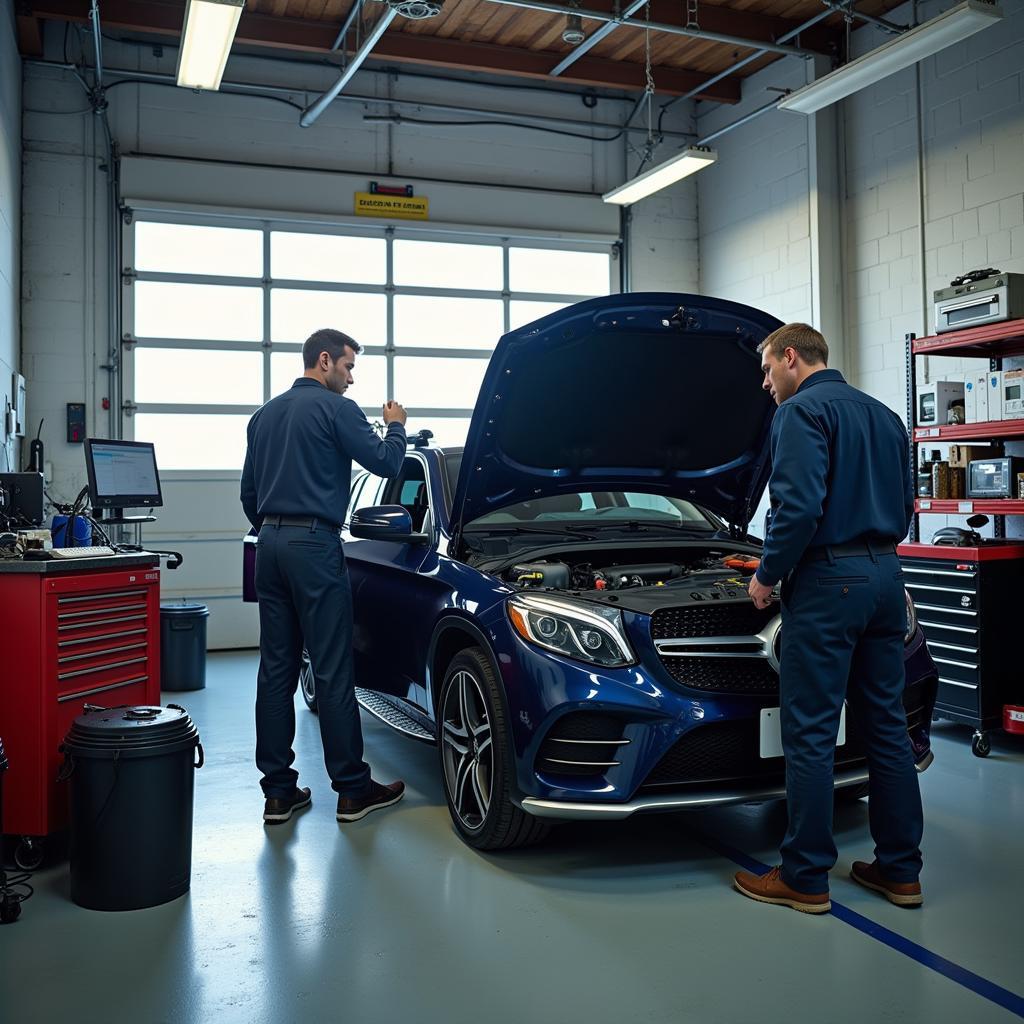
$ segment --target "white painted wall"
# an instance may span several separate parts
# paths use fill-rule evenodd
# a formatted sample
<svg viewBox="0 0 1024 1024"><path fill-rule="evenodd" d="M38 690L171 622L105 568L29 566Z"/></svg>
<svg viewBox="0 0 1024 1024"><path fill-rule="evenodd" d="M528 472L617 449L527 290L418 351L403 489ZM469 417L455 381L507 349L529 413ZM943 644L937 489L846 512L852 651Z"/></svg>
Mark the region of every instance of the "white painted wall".
<svg viewBox="0 0 1024 1024"><path fill-rule="evenodd" d="M0 19L0 417L12 401L12 376L21 370L20 345L20 318L21 153L21 61L16 48L13 5L5 4ZM0 425L0 470L18 470L21 457L20 446Z"/></svg>
<svg viewBox="0 0 1024 1024"><path fill-rule="evenodd" d="M363 115L387 110L369 102L337 102L309 130L298 127L298 110L278 101L224 94L204 95L162 86L127 84L108 91L111 124L122 153L126 197L343 217L351 213L352 191L371 177L416 184L417 194L430 196L432 221L448 224L616 236L619 210L600 201L600 194L625 180L627 149L622 139L605 143L510 128L366 125ZM52 493L69 501L86 481L81 449L62 440L65 402L86 401L89 432L105 437L110 427L102 402L108 396L107 245L105 149L96 117L69 113L85 108L83 90L66 71L25 65L25 211L24 356L30 391L30 418L47 417L43 435L53 470ZM200 599L210 604L210 647L253 645L257 637L254 607L240 604L240 538L247 528L237 501L237 479L177 473L165 480L165 507L143 536L148 545L182 550L187 559L181 571L163 574L164 599ZM696 189L690 181L633 208L633 290L697 290ZM370 97L388 94L432 102L573 118L581 127L592 121L620 123L632 104L602 98L592 110L577 97L413 78L359 73L345 93ZM232 57L225 80L288 87L290 101L304 106L336 77L333 69L247 57ZM105 67L173 74L176 51L168 47L159 58L150 49L103 42ZM692 130L692 105L678 104L664 126L677 131ZM63 30L46 35L47 59L59 61ZM402 109L407 118L450 121L458 115Z"/></svg>
<svg viewBox="0 0 1024 1024"><path fill-rule="evenodd" d="M699 201L700 292L745 303L761 308L786 322L812 319L808 139L808 120L782 111L772 111L709 143L718 151L718 162L696 176ZM800 87L805 81L805 66L798 60L787 58L744 80L742 103L732 108L700 103L698 117L699 133L704 137L770 102L778 94L772 89Z"/></svg>

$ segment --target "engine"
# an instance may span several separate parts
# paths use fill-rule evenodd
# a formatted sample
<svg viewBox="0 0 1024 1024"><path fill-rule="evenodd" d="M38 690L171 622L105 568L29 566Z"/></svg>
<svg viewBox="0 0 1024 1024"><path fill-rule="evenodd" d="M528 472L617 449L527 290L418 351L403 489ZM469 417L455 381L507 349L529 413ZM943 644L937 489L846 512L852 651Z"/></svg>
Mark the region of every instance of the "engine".
<svg viewBox="0 0 1024 1024"><path fill-rule="evenodd" d="M712 573L717 576L725 572L733 574L749 574L757 568L757 560L748 555L714 553L699 554L686 562L659 562L597 566L582 562L574 565L561 561L541 561L518 563L504 574L506 581L523 588L551 589L578 592L599 591L615 591L647 587L662 587L691 578L696 573Z"/></svg>

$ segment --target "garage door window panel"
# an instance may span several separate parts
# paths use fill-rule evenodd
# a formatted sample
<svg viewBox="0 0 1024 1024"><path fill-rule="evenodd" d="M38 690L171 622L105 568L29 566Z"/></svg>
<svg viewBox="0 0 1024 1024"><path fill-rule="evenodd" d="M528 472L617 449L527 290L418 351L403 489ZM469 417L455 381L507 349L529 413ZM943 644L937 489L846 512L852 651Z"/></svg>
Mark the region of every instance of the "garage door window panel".
<svg viewBox="0 0 1024 1024"><path fill-rule="evenodd" d="M134 286L134 338L234 341L261 341L263 336L263 293L260 287L151 281L138 281Z"/></svg>
<svg viewBox="0 0 1024 1024"><path fill-rule="evenodd" d="M140 347L135 355L135 402L139 404L155 403L172 404L210 404L254 406L262 403L263 389L263 360L260 352L184 349L169 349Z"/></svg>
<svg viewBox="0 0 1024 1024"><path fill-rule="evenodd" d="M337 235L273 231L271 235L271 277L275 280L287 280L379 285L386 284L386 241L382 238L369 238Z"/></svg>
<svg viewBox="0 0 1024 1024"><path fill-rule="evenodd" d="M140 221L136 226L135 235L134 267L136 271L195 275L261 278L263 273L262 230Z"/></svg>

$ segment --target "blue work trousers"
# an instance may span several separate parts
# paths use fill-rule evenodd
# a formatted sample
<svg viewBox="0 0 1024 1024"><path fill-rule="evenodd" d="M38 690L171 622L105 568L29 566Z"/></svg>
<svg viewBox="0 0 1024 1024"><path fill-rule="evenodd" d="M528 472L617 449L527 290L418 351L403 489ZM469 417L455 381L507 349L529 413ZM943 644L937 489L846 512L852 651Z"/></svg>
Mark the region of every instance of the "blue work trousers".
<svg viewBox="0 0 1024 1024"><path fill-rule="evenodd" d="M783 881L798 891L813 894L828 892L828 873L838 857L832 833L835 750L844 698L848 699L848 712L865 745L869 771L869 821L880 871L886 879L899 883L916 881L921 868L922 804L902 700L905 684L904 651L906 612L902 572L895 553L801 561L782 588L781 727L785 757L789 825L781 848Z"/></svg>
<svg viewBox="0 0 1024 1024"><path fill-rule="evenodd" d="M369 787L370 769L363 759L363 743L358 706L355 698L352 653L353 624L351 591L341 539L335 527L323 523L310 527L263 525L259 533L255 575L261 627L256 709L256 763L263 776L261 783L266 797L290 797L299 775L292 767L295 726L294 698L298 683L304 643L314 672L319 722L326 766L334 790L348 797L361 797Z"/></svg>

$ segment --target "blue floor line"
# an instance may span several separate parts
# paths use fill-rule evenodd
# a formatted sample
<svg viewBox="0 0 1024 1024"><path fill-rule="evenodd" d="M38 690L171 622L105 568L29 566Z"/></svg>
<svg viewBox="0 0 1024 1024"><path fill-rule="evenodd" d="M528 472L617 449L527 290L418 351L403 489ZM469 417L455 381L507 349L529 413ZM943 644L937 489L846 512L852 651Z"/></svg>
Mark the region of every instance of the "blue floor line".
<svg viewBox="0 0 1024 1024"><path fill-rule="evenodd" d="M838 919L971 991L1024 1019L1024 996L1016 994L988 980L869 919L832 899L831 915ZM746 870L759 874L766 872L771 866L750 857L741 851L704 833L694 832L694 838Z"/></svg>

